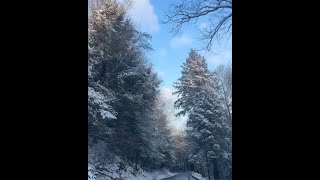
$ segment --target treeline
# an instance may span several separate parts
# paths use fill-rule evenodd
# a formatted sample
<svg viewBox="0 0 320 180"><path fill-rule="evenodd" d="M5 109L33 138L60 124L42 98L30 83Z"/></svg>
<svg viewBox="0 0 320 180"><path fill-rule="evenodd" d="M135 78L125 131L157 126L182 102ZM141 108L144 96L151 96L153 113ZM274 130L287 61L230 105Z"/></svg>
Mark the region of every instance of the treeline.
<svg viewBox="0 0 320 180"><path fill-rule="evenodd" d="M215 180L231 180L231 156L232 92L232 85L231 66L220 66L213 71L209 70L205 59L198 54L195 50L191 50L187 59L182 68L182 76L174 85L177 90L178 99L175 103L175 107L181 110L177 115L186 115L188 118L186 131L173 131L169 125L168 115L164 108L164 103L159 94L159 85L161 81L144 54L153 49L149 43L151 36L138 30L126 14L128 6L113 0L102 0L104 1L90 10L88 29L88 142L89 152L98 151L93 157L90 153L89 161L98 169L104 162L110 152L114 153L147 170L153 170L163 168L182 171L193 170Z"/></svg>
<svg viewBox="0 0 320 180"><path fill-rule="evenodd" d="M152 66L146 58L145 53L152 49L148 42L151 36L136 29L130 18L126 16L127 7L113 0L107 0L98 8L92 10L89 18L88 41L88 90L89 94L88 105L88 127L89 149L97 146L98 142L104 142L105 146L99 148L100 151L106 153L111 152L139 165L145 169L158 169L164 167L169 167L173 165L174 158L173 145L170 127L169 129L166 113L162 110L158 87L161 81L159 79ZM100 158L96 164L104 160Z"/></svg>

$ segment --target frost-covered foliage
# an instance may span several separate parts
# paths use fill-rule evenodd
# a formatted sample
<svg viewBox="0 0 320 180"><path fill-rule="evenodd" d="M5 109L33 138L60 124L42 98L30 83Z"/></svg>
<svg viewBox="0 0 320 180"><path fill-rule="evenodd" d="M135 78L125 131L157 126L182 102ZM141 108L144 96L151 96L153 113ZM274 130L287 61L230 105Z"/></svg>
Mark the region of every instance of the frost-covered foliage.
<svg viewBox="0 0 320 180"><path fill-rule="evenodd" d="M172 144L166 116L158 105L158 96L159 92L158 88L160 81L152 66L144 54L152 48L148 42L151 36L145 33L138 31L126 14L126 9L124 5L114 0L104 0L104 3L92 11L90 17L88 44L88 108L89 152L96 152L94 156L89 156L89 163L94 166L96 172L101 171L101 167L106 167L106 164L110 159L109 153L115 154L124 161L136 164L144 169L152 170L162 168L169 167L174 159L172 149ZM104 173L117 171L109 166ZM100 174L95 176L100 179ZM106 177L111 175L103 175Z"/></svg>
<svg viewBox="0 0 320 180"><path fill-rule="evenodd" d="M167 168L179 170L188 170L195 166L200 168L201 173L214 174L216 180L221 179L225 180L231 170L224 167L231 167L231 125L222 102L221 94L217 94L221 87L216 75L208 70L205 60L192 50L187 61L183 66L182 76L175 85L179 97L175 105L180 110L179 115L187 114L189 118L187 125L187 135L172 135L172 129L168 127L169 122L168 117L163 107L163 103L159 97L159 87L160 81L152 66L147 59L145 53L151 49L149 42L151 36L138 30L126 14L126 7L115 0L103 0L104 3L100 5L90 13L88 35L88 122L89 139L88 146L89 155L88 179L109 179L122 177L122 179L151 179L155 176L161 177L163 173L150 171Z"/></svg>
<svg viewBox="0 0 320 180"><path fill-rule="evenodd" d="M102 171L98 171L90 164L88 164L88 180L112 180L116 179L133 180L160 180L165 178L170 177L175 175L175 173L172 173L166 169L153 171L149 172L142 169L135 170L128 164L124 166L126 168L123 170L119 170L119 165L124 163L120 163L118 164L107 164L106 166L102 167Z"/></svg>
<svg viewBox="0 0 320 180"><path fill-rule="evenodd" d="M174 165L173 169L176 171L187 171L191 170L189 168L190 163L188 161L188 151L187 147L188 147L185 130L177 130L172 134L174 143L174 157L175 157L174 161Z"/></svg>
<svg viewBox="0 0 320 180"><path fill-rule="evenodd" d="M93 147L89 149L88 158L89 156L88 169L88 180L112 180L116 179L133 180L159 180L164 178L169 177L174 175L166 169L164 169L153 171L146 171L141 168L138 164L131 162L113 153L108 150L102 150L106 143L101 141L96 143ZM103 161L100 160L103 159Z"/></svg>
<svg viewBox="0 0 320 180"><path fill-rule="evenodd" d="M105 138L109 136L113 133L113 129L108 125L112 122L111 121L116 119L117 111L116 113L111 105L110 105L115 99L113 95L110 91L103 87L101 87L97 84L91 83L91 86L88 87L88 131L89 139L92 138L96 139L97 138Z"/></svg>
<svg viewBox="0 0 320 180"><path fill-rule="evenodd" d="M232 147L232 132L231 134L232 128L232 68L231 64L227 64L229 65L221 65L216 68L213 72L213 73L217 78L218 83L219 87L218 96L220 98L222 105L225 125L226 127L226 135L225 140L227 148L228 147L226 152L223 153L222 164L221 166L226 167L221 170L221 172L222 176L226 178L223 179L231 179L232 163L231 165L232 153L231 151Z"/></svg>
<svg viewBox="0 0 320 180"><path fill-rule="evenodd" d="M166 112L163 110L165 105L159 95L156 101L156 103L149 118L149 121L147 121L146 128L144 128L146 136L143 137L144 141L146 141L148 145L143 148L143 150L147 155L150 162L153 162L153 166L156 168L167 167L171 168L176 159L174 153L174 140L172 137L172 130L171 130Z"/></svg>
<svg viewBox="0 0 320 180"><path fill-rule="evenodd" d="M93 166L90 164L88 164L88 180L96 180L97 179L96 174L97 176L97 173L94 167L95 166Z"/></svg>
<svg viewBox="0 0 320 180"><path fill-rule="evenodd" d="M218 94L222 102L222 105L225 111L226 116L228 123L231 127L232 115L232 68L231 64L227 64L229 65L221 65L216 68L213 72L216 77L217 77L218 83L220 88L219 89Z"/></svg>
<svg viewBox="0 0 320 180"><path fill-rule="evenodd" d="M230 175L231 170L225 163L226 161L231 162L231 143L230 139L231 131L225 118L221 100L218 94L220 87L217 77L208 70L205 59L199 55L193 48L190 52L186 62L182 67L182 76L174 85L177 90L178 99L175 103L175 107L183 109L177 114L179 115L188 114L187 129L187 134L189 154L189 162L197 164L201 167L200 171L208 176L214 176L214 179L228 179L227 175L225 175L228 171Z"/></svg>
<svg viewBox="0 0 320 180"><path fill-rule="evenodd" d="M101 93L96 91L94 88L90 87L89 86L88 91L89 105L92 105L90 106L89 107L89 114L91 111L90 107L91 109L93 106L97 106L97 109L94 110L94 112L98 112L100 116L100 118L94 118L97 120L92 123L95 125L97 124L98 119L116 119L116 113L109 104L110 98L106 97L105 95Z"/></svg>

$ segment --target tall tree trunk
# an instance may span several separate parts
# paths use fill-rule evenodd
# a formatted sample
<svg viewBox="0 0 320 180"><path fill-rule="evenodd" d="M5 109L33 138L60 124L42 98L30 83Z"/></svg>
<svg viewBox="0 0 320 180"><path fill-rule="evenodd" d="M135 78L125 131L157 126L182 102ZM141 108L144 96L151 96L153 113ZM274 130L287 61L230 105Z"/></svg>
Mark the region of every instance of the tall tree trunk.
<svg viewBox="0 0 320 180"><path fill-rule="evenodd" d="M217 163L217 158L214 158L213 161L213 168L214 166L213 170L214 180L220 180L219 172L218 161Z"/></svg>
<svg viewBox="0 0 320 180"><path fill-rule="evenodd" d="M210 171L209 161L207 156L207 152L205 156L206 158L206 163L208 176L209 180L211 180ZM213 180L214 180L214 179L213 178Z"/></svg>

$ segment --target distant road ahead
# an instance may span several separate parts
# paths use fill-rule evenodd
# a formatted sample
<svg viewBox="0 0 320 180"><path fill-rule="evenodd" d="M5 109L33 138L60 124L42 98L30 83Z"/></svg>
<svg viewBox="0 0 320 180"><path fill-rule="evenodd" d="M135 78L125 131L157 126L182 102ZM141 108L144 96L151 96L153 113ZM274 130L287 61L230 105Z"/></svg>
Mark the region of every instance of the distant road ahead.
<svg viewBox="0 0 320 180"><path fill-rule="evenodd" d="M189 171L185 172L181 172L174 176L167 178L161 179L164 180L197 180L196 178L192 177L192 171Z"/></svg>

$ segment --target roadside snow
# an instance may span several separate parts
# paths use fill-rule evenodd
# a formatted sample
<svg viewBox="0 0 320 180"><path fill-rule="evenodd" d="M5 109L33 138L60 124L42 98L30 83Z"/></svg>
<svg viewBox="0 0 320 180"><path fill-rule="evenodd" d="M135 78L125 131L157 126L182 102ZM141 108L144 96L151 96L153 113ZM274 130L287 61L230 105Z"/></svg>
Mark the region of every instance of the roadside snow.
<svg viewBox="0 0 320 180"><path fill-rule="evenodd" d="M113 158L105 161L104 165L95 165L95 166L89 162L88 165L88 180L112 180L117 179L120 177L121 180L158 180L176 175L174 174L165 169L151 172L148 172L140 168L136 169L136 164L132 163L130 163L119 157L120 156L113 155Z"/></svg>
<svg viewBox="0 0 320 180"><path fill-rule="evenodd" d="M88 164L88 180L96 180L96 177L94 173L95 173L95 171L94 167L90 164Z"/></svg>
<svg viewBox="0 0 320 180"><path fill-rule="evenodd" d="M194 172L193 171L192 176L199 180L205 180L207 179L203 178L201 174Z"/></svg>
<svg viewBox="0 0 320 180"><path fill-rule="evenodd" d="M163 171L159 171L149 172L143 171L143 173L137 176L132 178L132 180L160 180L164 178L170 177L175 175L175 174L170 172L167 170L161 170Z"/></svg>

